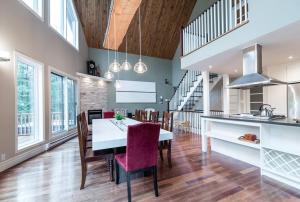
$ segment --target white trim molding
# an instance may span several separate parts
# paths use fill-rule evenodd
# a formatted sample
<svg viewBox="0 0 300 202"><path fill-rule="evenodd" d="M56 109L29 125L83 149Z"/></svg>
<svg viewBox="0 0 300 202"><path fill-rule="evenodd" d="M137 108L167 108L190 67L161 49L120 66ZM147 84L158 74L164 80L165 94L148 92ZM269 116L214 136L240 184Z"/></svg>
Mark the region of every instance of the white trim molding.
<svg viewBox="0 0 300 202"><path fill-rule="evenodd" d="M27 151L28 152L21 153L18 155L8 159L0 163L0 172L2 172L25 161L42 153L46 151L47 150L46 145L47 144L43 144L43 145L37 147Z"/></svg>

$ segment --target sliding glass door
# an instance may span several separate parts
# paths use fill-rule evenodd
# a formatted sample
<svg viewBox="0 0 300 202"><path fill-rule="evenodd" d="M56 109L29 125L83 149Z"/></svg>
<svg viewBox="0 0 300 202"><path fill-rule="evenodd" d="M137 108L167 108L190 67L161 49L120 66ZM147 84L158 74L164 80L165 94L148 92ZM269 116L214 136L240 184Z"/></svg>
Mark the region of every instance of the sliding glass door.
<svg viewBox="0 0 300 202"><path fill-rule="evenodd" d="M16 128L17 132L17 149L19 150L33 145L43 140L43 87L43 79L42 75L43 70L42 65L27 57L22 55L16 54L16 85L17 107L17 124Z"/></svg>
<svg viewBox="0 0 300 202"><path fill-rule="evenodd" d="M76 81L72 79L65 75L60 74L52 71L51 76L51 125L52 133L53 137L67 134L68 131L76 127L77 104L76 85Z"/></svg>
<svg viewBox="0 0 300 202"><path fill-rule="evenodd" d="M57 134L65 130L64 123L64 90L63 77L54 73L51 73L51 119L52 123L51 126L52 130L52 134Z"/></svg>

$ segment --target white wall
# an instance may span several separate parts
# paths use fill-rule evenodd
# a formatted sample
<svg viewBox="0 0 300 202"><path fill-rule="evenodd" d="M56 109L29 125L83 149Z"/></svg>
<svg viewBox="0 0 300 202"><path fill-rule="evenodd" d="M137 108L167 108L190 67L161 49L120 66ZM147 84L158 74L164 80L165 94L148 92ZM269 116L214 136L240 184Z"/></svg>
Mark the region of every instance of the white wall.
<svg viewBox="0 0 300 202"><path fill-rule="evenodd" d="M88 58L88 48L80 25L79 34L79 51L74 48L52 29L48 25L48 14L46 13L44 22L34 15L17 0L1 0L0 7L0 50L8 50L12 56L14 51L20 52L44 64L45 84L45 132L46 144L49 139L49 103L48 76L49 78L48 69L50 65L59 70L71 75L75 76L75 72L85 72L86 61ZM16 100L15 93L15 88L13 59L9 62L0 62L0 90L1 94L0 103L0 153L5 153L7 159L16 156L15 145L15 104ZM48 11L48 1L45 1L45 11Z"/></svg>
<svg viewBox="0 0 300 202"><path fill-rule="evenodd" d="M275 66L269 66L264 68L264 73L272 77L283 81L290 82L299 82L300 80L300 60L296 61L294 61L289 63L277 65ZM276 108L275 113L283 114L287 115L287 89L286 85L278 85L274 86L264 87L264 103L266 103L270 104L274 107Z"/></svg>
<svg viewBox="0 0 300 202"><path fill-rule="evenodd" d="M222 54L226 51L234 49L238 49L239 50L246 46L246 47L250 44L257 41L258 38L273 32L290 24L297 22L299 22L300 18L300 11L299 13L300 1L298 0L288 0L284 1L278 0L249 0L249 22L241 27L231 32L200 49L186 56L181 59L181 68L186 69L190 68L194 66L196 69L196 64L199 65L199 62L203 61L217 55Z"/></svg>

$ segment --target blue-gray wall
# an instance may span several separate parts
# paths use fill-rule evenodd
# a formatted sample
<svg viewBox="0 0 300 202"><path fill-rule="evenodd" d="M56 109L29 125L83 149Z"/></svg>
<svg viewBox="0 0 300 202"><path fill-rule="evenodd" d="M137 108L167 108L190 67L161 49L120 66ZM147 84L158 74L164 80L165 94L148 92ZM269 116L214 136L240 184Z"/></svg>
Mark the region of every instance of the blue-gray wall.
<svg viewBox="0 0 300 202"><path fill-rule="evenodd" d="M114 84L114 82L108 84L108 109L119 108L127 108L130 112L134 112L135 109L141 109L150 107L160 111L161 112L167 109L167 103L163 102L163 104L159 104L159 97L162 96L164 100L171 97L173 93L173 89L171 84L172 78L172 60L163 59L152 57L142 56L143 62L147 64L148 68L147 72L143 74L138 74L132 70L128 71L121 71L119 74L119 79L121 80L144 81L155 82L157 91L157 103L145 104L120 104L116 103L116 94ZM107 50L89 48L89 58L95 61L96 65L101 68L102 77L108 68L108 61ZM132 66L139 60L139 55L132 54L128 54L128 60ZM125 53L118 53L119 61L124 61L125 57ZM114 52L110 51L110 63L114 60ZM165 85L165 79L169 79L170 85ZM118 78L117 74L115 74L115 78Z"/></svg>

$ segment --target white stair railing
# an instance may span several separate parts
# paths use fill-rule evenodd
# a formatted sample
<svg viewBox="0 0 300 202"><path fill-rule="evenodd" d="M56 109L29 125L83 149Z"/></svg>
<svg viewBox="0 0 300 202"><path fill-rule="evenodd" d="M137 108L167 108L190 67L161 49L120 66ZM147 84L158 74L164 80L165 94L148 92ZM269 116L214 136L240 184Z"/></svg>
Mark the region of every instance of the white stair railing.
<svg viewBox="0 0 300 202"><path fill-rule="evenodd" d="M248 21L248 0L219 0L199 16L192 21L185 27L182 30L182 55L185 55L201 47L236 28L241 25Z"/></svg>
<svg viewBox="0 0 300 202"><path fill-rule="evenodd" d="M175 92L170 101L170 109L173 110L178 110L178 108L184 100L190 91L193 87L195 81L196 83L199 78L198 78L201 74L201 72L199 71L187 71L181 80L178 86L177 87Z"/></svg>

